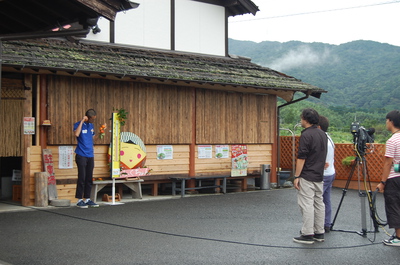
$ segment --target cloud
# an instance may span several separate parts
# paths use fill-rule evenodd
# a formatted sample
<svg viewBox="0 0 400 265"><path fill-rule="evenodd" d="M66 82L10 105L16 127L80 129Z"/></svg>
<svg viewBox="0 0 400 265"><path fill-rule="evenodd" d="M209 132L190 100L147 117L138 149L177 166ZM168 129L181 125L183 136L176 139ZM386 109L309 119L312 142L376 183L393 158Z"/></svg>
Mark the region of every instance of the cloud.
<svg viewBox="0 0 400 265"><path fill-rule="evenodd" d="M336 61L337 60L335 56L332 56L330 51L327 47L322 51L318 51L311 49L311 47L307 45L303 45L295 49L290 50L285 54L281 57L277 59L270 63L268 67L280 71L286 71L295 68L308 67L312 67L328 62Z"/></svg>

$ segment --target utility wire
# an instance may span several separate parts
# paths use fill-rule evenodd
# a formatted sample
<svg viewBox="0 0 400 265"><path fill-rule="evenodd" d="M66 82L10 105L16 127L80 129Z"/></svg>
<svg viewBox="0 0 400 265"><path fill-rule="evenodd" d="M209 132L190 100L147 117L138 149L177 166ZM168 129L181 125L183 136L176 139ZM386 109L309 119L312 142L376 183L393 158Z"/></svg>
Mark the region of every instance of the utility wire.
<svg viewBox="0 0 400 265"><path fill-rule="evenodd" d="M371 4L358 6L348 7L339 8L326 10L313 11L298 13L282 15L277 16L265 17L255 18L251 19L234 21L230 21L229 23L233 23L244 22L260 20L271 19L282 18L287 17L304 15L320 13L332 12L345 10L362 8L374 6L390 4L396 3L400 3L400 1L398 0L394 0L396 1L392 1L377 3Z"/></svg>

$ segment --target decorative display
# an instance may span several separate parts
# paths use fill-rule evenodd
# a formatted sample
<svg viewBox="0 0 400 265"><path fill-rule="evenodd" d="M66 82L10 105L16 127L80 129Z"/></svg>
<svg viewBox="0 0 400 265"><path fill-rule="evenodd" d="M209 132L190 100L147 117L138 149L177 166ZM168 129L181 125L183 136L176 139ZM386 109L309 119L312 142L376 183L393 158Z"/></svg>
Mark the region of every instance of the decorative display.
<svg viewBox="0 0 400 265"><path fill-rule="evenodd" d="M231 176L247 176L248 159L247 152L247 145L232 145L231 148L231 155L232 163Z"/></svg>

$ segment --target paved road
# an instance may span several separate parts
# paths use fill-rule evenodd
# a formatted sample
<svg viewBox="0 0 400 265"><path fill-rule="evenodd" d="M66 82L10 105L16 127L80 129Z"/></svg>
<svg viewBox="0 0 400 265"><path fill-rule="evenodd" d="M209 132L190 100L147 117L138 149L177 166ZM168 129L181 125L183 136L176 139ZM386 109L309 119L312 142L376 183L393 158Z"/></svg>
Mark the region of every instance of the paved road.
<svg viewBox="0 0 400 265"><path fill-rule="evenodd" d="M104 205L98 208L82 209L71 207L0 213L0 262L14 264L253 264L398 264L400 257L400 248L383 246L381 240L388 237L383 230L379 229L380 233L369 233L364 237L357 234L361 229L361 201L357 191L348 191L344 199L334 226L334 230L345 230L350 232L333 231L326 235L326 242L308 246L292 242L293 236L297 236L301 226L301 216L296 201L296 192L293 188L241 193L230 193L223 195L197 196L158 201L133 202L116 206ZM335 212L343 193L341 189L333 189L332 198ZM383 217L383 201L380 193L377 207ZM368 216L368 229L373 230Z"/></svg>

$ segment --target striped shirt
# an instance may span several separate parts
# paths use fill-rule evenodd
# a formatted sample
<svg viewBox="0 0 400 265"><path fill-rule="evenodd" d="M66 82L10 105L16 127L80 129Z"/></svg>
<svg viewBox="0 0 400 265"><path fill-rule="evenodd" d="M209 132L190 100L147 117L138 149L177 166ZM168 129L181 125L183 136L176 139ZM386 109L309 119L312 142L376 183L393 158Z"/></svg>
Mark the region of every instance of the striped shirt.
<svg viewBox="0 0 400 265"><path fill-rule="evenodd" d="M400 133L396 133L391 136L391 137L386 143L386 148L385 157L393 158L393 163L390 170L389 177L387 178L399 177L400 173L398 172L394 172L394 169L393 164L396 164L400 163Z"/></svg>

